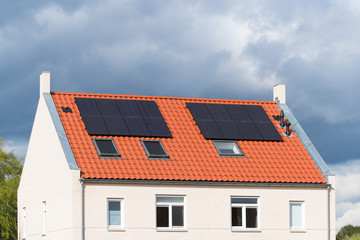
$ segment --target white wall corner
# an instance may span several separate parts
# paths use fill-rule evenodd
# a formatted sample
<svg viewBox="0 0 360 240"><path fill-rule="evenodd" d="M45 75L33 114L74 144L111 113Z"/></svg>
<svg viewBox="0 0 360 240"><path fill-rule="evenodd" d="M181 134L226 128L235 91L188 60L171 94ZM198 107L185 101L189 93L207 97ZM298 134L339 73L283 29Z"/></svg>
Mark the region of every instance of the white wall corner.
<svg viewBox="0 0 360 240"><path fill-rule="evenodd" d="M50 93L50 72L47 72L45 71L40 74L40 95L42 95L44 93Z"/></svg>
<svg viewBox="0 0 360 240"><path fill-rule="evenodd" d="M286 88L285 84L278 84L273 87L273 101L277 102L277 101L281 104L286 104Z"/></svg>

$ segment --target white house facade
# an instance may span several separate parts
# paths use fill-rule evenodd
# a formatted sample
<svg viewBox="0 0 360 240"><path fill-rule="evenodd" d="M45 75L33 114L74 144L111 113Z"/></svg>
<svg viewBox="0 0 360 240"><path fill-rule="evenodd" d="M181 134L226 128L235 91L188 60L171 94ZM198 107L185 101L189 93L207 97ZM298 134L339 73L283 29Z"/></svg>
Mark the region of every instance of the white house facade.
<svg viewBox="0 0 360 240"><path fill-rule="evenodd" d="M18 219L19 239L72 239L77 240L114 239L230 239L313 239L335 240L335 179L287 106L285 100L285 85L274 86L274 102L262 102L235 100L191 99L139 96L60 93L50 93L50 73L46 72L40 76L40 97L18 191ZM216 114L223 111L232 118L226 119ZM252 120L238 120L247 112ZM229 125L239 134L228 133ZM211 125L214 121L219 131L213 131ZM132 110L139 109L140 117ZM248 130L253 126L258 126L252 131ZM210 114L213 119L204 119ZM248 126L247 131L240 126Z"/></svg>

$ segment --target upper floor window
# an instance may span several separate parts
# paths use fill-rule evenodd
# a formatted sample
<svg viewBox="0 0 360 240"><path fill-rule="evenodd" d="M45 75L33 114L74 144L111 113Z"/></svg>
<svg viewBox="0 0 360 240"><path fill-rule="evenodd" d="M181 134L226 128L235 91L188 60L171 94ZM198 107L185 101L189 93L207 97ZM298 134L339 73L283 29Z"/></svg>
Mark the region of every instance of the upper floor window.
<svg viewBox="0 0 360 240"><path fill-rule="evenodd" d="M299 202L293 201L295 202L290 202L290 230L295 231L303 231L305 230L304 207L304 202Z"/></svg>
<svg viewBox="0 0 360 240"><path fill-rule="evenodd" d="M244 155L237 144L236 141L220 140L213 140L213 144L214 144L220 156L244 156Z"/></svg>
<svg viewBox="0 0 360 240"><path fill-rule="evenodd" d="M177 229L185 227L184 218L184 207L185 209L184 200L184 196L156 196L156 225L158 229Z"/></svg>
<svg viewBox="0 0 360 240"><path fill-rule="evenodd" d="M108 199L108 228L109 230L116 229L120 229L124 228L123 211L123 199Z"/></svg>
<svg viewBox="0 0 360 240"><path fill-rule="evenodd" d="M231 200L231 205L232 225L232 229L235 230L254 230L259 229L258 202L258 198L242 197L232 197Z"/></svg>

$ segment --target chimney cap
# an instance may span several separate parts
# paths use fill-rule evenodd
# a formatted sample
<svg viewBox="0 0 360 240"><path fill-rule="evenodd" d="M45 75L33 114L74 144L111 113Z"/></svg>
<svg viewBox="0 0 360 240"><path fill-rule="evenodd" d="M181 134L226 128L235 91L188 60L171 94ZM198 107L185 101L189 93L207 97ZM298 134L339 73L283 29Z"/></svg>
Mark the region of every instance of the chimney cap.
<svg viewBox="0 0 360 240"><path fill-rule="evenodd" d="M40 95L42 95L44 93L50 93L50 72L48 71L43 71L40 75Z"/></svg>
<svg viewBox="0 0 360 240"><path fill-rule="evenodd" d="M282 83L278 84L273 87L273 101L277 102L281 104L286 104L286 85Z"/></svg>

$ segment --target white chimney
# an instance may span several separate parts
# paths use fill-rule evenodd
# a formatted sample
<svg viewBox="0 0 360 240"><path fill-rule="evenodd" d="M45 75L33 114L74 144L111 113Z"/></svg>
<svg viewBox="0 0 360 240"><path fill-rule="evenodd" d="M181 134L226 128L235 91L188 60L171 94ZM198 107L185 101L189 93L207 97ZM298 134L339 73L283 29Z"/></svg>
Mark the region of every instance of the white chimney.
<svg viewBox="0 0 360 240"><path fill-rule="evenodd" d="M278 84L273 87L273 101L278 102L281 104L285 104L286 102L286 88L285 84Z"/></svg>
<svg viewBox="0 0 360 240"><path fill-rule="evenodd" d="M50 72L42 72L40 75L40 95L42 95L44 93L50 93Z"/></svg>

